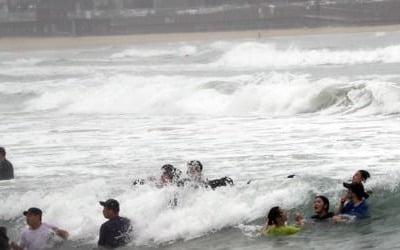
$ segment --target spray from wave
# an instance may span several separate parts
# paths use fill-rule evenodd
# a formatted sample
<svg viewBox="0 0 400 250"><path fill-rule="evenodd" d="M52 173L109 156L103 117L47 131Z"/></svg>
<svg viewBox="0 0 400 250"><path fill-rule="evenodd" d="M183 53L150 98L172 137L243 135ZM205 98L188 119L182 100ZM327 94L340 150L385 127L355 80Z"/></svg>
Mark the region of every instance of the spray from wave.
<svg viewBox="0 0 400 250"><path fill-rule="evenodd" d="M163 75L148 77L125 75L111 76L105 79L101 76L97 79L93 79L89 82L80 84L66 83L55 88L51 86L35 89L36 96L25 101L25 111L56 110L60 112L73 113L115 114L122 113L156 115L184 115L188 114L209 115L286 115L307 113L340 114L358 113L367 114L397 114L400 110L400 90L397 84L379 79L355 80L326 78L314 80L308 75L302 75L286 73L275 73L263 74L245 75L230 77L205 77L167 76ZM93 80L100 81L97 85Z"/></svg>

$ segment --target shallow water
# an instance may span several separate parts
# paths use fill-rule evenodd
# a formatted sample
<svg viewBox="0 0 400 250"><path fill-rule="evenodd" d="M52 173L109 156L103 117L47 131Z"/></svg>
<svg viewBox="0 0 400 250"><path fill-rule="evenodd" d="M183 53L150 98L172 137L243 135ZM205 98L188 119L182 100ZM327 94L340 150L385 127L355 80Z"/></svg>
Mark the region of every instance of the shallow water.
<svg viewBox="0 0 400 250"><path fill-rule="evenodd" d="M1 141L15 167L16 180L0 182L0 223L8 226L10 238L18 240L20 231L25 225L22 211L32 206L43 208L45 221L67 229L71 235L71 240L60 244L59 249L93 249L96 245L99 227L104 220L98 201L112 197L121 201L121 214L134 222L136 239L127 249L294 249L365 249L369 248L394 249L399 247L398 185L400 178L398 147L400 143L399 113L400 109L400 48L398 32L386 33L370 33L285 37L268 39L144 45L127 47L108 47L53 51L0 52L0 127ZM326 194L334 207L343 188L341 184L360 168L367 169L374 176L365 186L374 193L369 200L371 207L371 218L351 224L335 225L328 223L310 226L300 233L289 237L263 237L258 231L267 210L276 205L311 216L313 195ZM132 188L132 180L159 174L159 167L168 162L185 171L185 161L200 159L204 166L204 175L210 179L225 176L233 178L236 184L233 188L221 188L214 191L169 188L161 189L146 185ZM179 199L178 207L171 208L168 204L176 192ZM291 174L297 175L292 179L285 178Z"/></svg>

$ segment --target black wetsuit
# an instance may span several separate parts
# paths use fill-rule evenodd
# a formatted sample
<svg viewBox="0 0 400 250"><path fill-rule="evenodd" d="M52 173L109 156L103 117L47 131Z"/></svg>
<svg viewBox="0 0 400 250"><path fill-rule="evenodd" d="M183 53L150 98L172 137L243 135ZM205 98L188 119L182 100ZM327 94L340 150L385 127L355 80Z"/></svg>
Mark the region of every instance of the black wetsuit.
<svg viewBox="0 0 400 250"><path fill-rule="evenodd" d="M103 247L110 248L115 248L123 246L127 244L131 239L132 235L132 228L129 219L122 217L116 217L118 218L111 219L101 225L100 232L98 243L98 245Z"/></svg>
<svg viewBox="0 0 400 250"><path fill-rule="evenodd" d="M311 216L311 219L313 219L317 221L322 221L333 217L334 215L334 213L333 212L329 212L323 216L315 215Z"/></svg>
<svg viewBox="0 0 400 250"><path fill-rule="evenodd" d="M6 159L5 159L0 162L0 180L9 180L14 178L14 176L13 165Z"/></svg>

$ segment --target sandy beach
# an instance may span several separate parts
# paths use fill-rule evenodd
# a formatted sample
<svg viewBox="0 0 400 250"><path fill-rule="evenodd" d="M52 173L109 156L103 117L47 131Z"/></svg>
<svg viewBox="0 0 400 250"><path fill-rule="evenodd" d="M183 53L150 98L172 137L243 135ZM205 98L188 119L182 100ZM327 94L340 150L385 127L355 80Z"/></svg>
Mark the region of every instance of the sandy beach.
<svg viewBox="0 0 400 250"><path fill-rule="evenodd" d="M32 50L63 49L99 46L112 46L136 44L181 42L194 41L232 40L239 39L255 39L271 37L306 35L326 34L343 33L379 32L400 31L400 24L395 25L373 26L349 27L335 27L313 28L289 29L265 30L232 31L210 32L176 33L150 34L135 34L129 35L107 36L66 37L22 37L0 38L0 50Z"/></svg>

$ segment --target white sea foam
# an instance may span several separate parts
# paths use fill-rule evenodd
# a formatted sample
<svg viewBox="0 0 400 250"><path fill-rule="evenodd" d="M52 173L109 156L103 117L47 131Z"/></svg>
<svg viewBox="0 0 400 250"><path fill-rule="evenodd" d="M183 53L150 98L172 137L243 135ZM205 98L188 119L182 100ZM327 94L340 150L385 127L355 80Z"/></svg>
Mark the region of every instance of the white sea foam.
<svg viewBox="0 0 400 250"><path fill-rule="evenodd" d="M137 48L133 48L125 50L121 52L115 53L110 57L113 59L130 58L139 57L137 58L151 57L170 56L168 55L175 56L183 56L194 55L198 53L198 49L194 46L190 46L186 45L187 46L182 46L178 48L162 49L157 49Z"/></svg>
<svg viewBox="0 0 400 250"><path fill-rule="evenodd" d="M394 45L380 48L351 50L315 49L302 49L297 47L279 48L274 44L267 44L252 42L247 42L240 44L228 51L219 59L213 63L214 66L237 70L271 68L305 67L323 65L351 65L360 64L383 63L396 63L400 62L400 45Z"/></svg>
<svg viewBox="0 0 400 250"><path fill-rule="evenodd" d="M400 112L400 92L397 84L378 79L356 80L326 78L317 80L312 80L309 75L300 75L288 73L272 73L268 74L243 75L235 77L194 77L157 75L144 77L127 75L121 75L107 77L99 76L86 84L76 84L72 81L63 83L56 88L47 88L42 90L38 97L30 100L26 105L27 110L50 110L54 109L69 113L111 113L164 114L193 114L216 115L238 114L242 115L253 114L269 114L278 115L319 112L330 113L352 113L361 111L367 114L392 114Z"/></svg>

